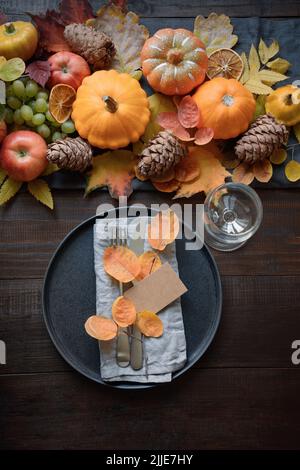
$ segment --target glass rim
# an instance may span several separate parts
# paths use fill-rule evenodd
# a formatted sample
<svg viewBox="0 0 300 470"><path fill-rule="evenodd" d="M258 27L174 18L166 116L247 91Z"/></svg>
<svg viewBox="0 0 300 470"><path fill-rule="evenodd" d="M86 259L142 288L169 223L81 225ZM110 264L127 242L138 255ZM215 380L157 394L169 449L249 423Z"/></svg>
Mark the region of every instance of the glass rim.
<svg viewBox="0 0 300 470"><path fill-rule="evenodd" d="M204 202L204 213L208 213L207 209L213 197L219 190L228 188L229 187L233 187L241 190L250 194L256 204L258 217L253 226L248 229L243 233L243 237L244 236L250 233L254 234L258 229L262 221L263 215L263 207L262 202L260 198L255 190L249 186L242 183L229 182L227 183L223 183L215 188L208 192ZM236 239L240 238L241 234L230 234L230 239ZM217 230L219 233L223 233L218 227ZM206 228L210 224L205 224Z"/></svg>

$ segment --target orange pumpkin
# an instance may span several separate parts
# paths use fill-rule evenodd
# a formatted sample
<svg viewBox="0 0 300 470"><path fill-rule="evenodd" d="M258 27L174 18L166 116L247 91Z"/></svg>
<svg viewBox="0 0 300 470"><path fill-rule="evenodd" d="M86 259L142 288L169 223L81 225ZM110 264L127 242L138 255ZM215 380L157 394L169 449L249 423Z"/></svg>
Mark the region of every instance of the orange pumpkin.
<svg viewBox="0 0 300 470"><path fill-rule="evenodd" d="M167 95L183 95L188 93L194 88L204 81L208 63L208 59L205 50L205 45L192 33L185 29L176 29L166 28L157 31L153 36L146 41L141 52L142 68L144 75L153 89Z"/></svg>
<svg viewBox="0 0 300 470"><path fill-rule="evenodd" d="M73 104L72 118L75 124L76 129L81 137L87 139L91 145L96 147L114 149L127 146L129 143L138 141L139 137L143 134L150 118L150 113L147 96L137 80L124 73L121 74L114 70L105 71L101 70L85 78L77 91L76 99Z"/></svg>
<svg viewBox="0 0 300 470"><path fill-rule="evenodd" d="M193 97L200 109L202 118L201 126L213 128L215 139L227 139L235 137L247 130L255 110L255 101L252 93L245 88L240 82L234 79L229 79L218 77L204 83L195 93Z"/></svg>

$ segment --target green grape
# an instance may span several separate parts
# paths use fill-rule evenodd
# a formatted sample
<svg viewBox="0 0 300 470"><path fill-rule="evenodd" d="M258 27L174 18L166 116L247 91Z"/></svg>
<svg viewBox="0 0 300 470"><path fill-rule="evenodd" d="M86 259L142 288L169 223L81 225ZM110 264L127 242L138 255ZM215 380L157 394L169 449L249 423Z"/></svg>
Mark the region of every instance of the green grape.
<svg viewBox="0 0 300 470"><path fill-rule="evenodd" d="M75 128L74 124L72 120L67 120L61 125L61 129L63 133L70 134L74 132L75 132Z"/></svg>
<svg viewBox="0 0 300 470"><path fill-rule="evenodd" d="M27 105L30 106L34 113L35 111L35 100L31 100L27 102Z"/></svg>
<svg viewBox="0 0 300 470"><path fill-rule="evenodd" d="M13 96L15 95L12 84L10 84L10 85L6 87L6 97Z"/></svg>
<svg viewBox="0 0 300 470"><path fill-rule="evenodd" d="M6 108L5 111L4 119L7 124L12 124L14 121L14 113L10 108Z"/></svg>
<svg viewBox="0 0 300 470"><path fill-rule="evenodd" d="M35 114L32 118L32 121L35 126L39 126L43 124L45 121L45 115L41 113L39 113Z"/></svg>
<svg viewBox="0 0 300 470"><path fill-rule="evenodd" d="M43 91L39 91L36 96L37 99L45 99L43 100L48 101L48 98L49 94L47 90L41 90Z"/></svg>
<svg viewBox="0 0 300 470"><path fill-rule="evenodd" d="M27 83L25 88L26 92L26 96L29 98L35 97L35 96L38 92L39 88L37 84L37 83L32 80L29 80Z"/></svg>
<svg viewBox="0 0 300 470"><path fill-rule="evenodd" d="M42 113L46 112L48 109L48 105L46 101L44 99L40 98L36 100L35 105L35 109L39 114L40 112Z"/></svg>
<svg viewBox="0 0 300 470"><path fill-rule="evenodd" d="M27 105L23 105L20 110L22 116L25 121L31 121L33 117L33 111L31 107Z"/></svg>
<svg viewBox="0 0 300 470"><path fill-rule="evenodd" d="M51 132L49 128L46 124L42 124L36 128L37 132L45 139L46 139L50 136Z"/></svg>
<svg viewBox="0 0 300 470"><path fill-rule="evenodd" d="M52 123L56 122L55 121L55 120L51 114L49 110L47 110L46 115L46 119Z"/></svg>
<svg viewBox="0 0 300 470"><path fill-rule="evenodd" d="M33 128L37 126L32 122L32 120L28 121L26 121L26 126Z"/></svg>
<svg viewBox="0 0 300 470"><path fill-rule="evenodd" d="M22 125L24 122L24 120L21 114L21 110L20 109L16 109L18 110L15 110L14 115L14 122L18 125Z"/></svg>
<svg viewBox="0 0 300 470"><path fill-rule="evenodd" d="M16 97L22 100L25 99L25 88L24 84L22 80L15 80L12 84L12 88Z"/></svg>
<svg viewBox="0 0 300 470"><path fill-rule="evenodd" d="M59 132L57 131L53 133L52 138L52 142L53 142L59 139L62 139L62 134Z"/></svg>
<svg viewBox="0 0 300 470"><path fill-rule="evenodd" d="M14 110L15 110L19 109L22 105L22 103L19 99L14 96L9 96L7 99L7 103L10 108Z"/></svg>
<svg viewBox="0 0 300 470"><path fill-rule="evenodd" d="M55 120L52 122L51 123L52 127L56 128L60 128L61 124L59 123Z"/></svg>

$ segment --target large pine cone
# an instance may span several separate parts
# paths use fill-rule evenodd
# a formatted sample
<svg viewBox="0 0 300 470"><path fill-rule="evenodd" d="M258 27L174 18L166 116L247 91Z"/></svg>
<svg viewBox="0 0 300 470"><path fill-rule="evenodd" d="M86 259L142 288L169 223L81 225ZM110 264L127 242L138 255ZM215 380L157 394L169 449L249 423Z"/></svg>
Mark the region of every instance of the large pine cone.
<svg viewBox="0 0 300 470"><path fill-rule="evenodd" d="M186 147L180 143L180 141L168 131L162 131L154 138L149 142L147 148L144 149L140 156L139 162L137 166L137 171L141 176L150 178L152 176L158 176L163 174L180 161L187 153Z"/></svg>
<svg viewBox="0 0 300 470"><path fill-rule="evenodd" d="M70 138L61 139L54 142L48 145L47 158L49 162L56 164L59 168L82 172L86 170L92 163L92 153L91 146L85 141L80 137L72 138L68 137Z"/></svg>
<svg viewBox="0 0 300 470"><path fill-rule="evenodd" d="M99 32L92 28L86 25L73 23L65 27L64 36L74 53L82 56L89 64L93 65L95 69L104 69L109 67L116 52L115 47L112 41L105 33Z"/></svg>
<svg viewBox="0 0 300 470"><path fill-rule="evenodd" d="M274 152L282 146L282 145L287 143L289 132L285 125L279 123L270 115L266 114L257 118L254 123L250 126L249 130L243 134L241 138L237 142L235 146L235 153L239 160L252 164L259 160L263 160L270 157Z"/></svg>

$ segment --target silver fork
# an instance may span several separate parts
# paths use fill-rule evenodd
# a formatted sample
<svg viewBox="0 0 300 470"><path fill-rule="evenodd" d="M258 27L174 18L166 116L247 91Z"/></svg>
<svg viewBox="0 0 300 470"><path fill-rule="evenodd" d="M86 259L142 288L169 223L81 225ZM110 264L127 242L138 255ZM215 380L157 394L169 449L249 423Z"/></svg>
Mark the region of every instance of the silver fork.
<svg viewBox="0 0 300 470"><path fill-rule="evenodd" d="M121 367L128 367L130 360L130 351L129 332L128 328L118 327L118 334L116 348L116 358L117 364ZM123 227L120 227L117 223L116 228L116 246L127 246L127 229ZM119 291L121 297L124 291L123 283L119 280Z"/></svg>

